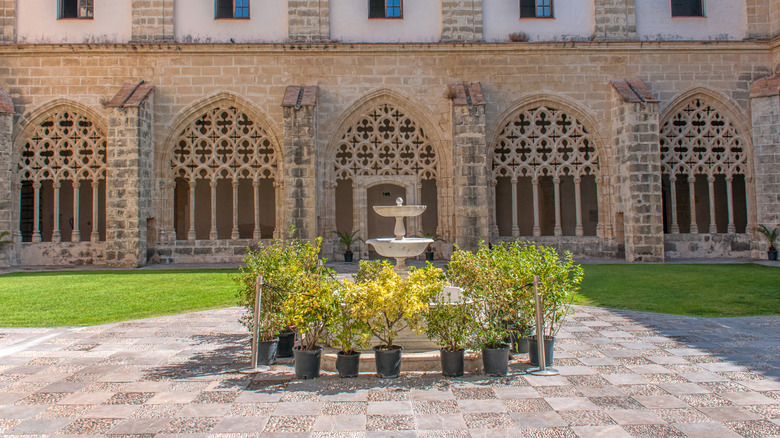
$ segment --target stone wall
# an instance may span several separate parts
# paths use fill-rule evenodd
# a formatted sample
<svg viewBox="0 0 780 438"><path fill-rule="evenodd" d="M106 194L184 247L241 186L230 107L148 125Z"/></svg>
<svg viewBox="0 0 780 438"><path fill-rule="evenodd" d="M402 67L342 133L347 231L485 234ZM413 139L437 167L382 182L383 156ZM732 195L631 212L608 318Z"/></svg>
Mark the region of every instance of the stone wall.
<svg viewBox="0 0 780 438"><path fill-rule="evenodd" d="M424 127L429 140L442 152L443 178L454 176L453 140L457 137L455 118L484 117L485 145L489 151L508 114L530 100L579 109L598 143L601 168L610 176L620 172L613 132L613 97L610 83L614 78L641 77L657 95L661 112L679 96L699 86L734 102L733 110L749 126L749 85L770 73L771 49L767 42L672 43L586 42L576 44L540 43L532 45L488 44L461 45L415 44L352 45L348 44L294 45L231 45L229 52L221 45L107 45L73 46L41 45L22 51L12 46L0 46L0 85L11 93L18 114L27 114L55 98L75 100L105 115L100 102L114 95L118 87L142 78L156 86L153 129L154 173L152 184L158 189L152 215L157 222L171 221L170 155L179 121L195 115L204 99L223 93L238 96L260 116L280 145L292 140L284 123L305 115L306 109L283 108L280 104L288 85L318 83L317 120L305 124L316 126L315 144L317 171L332 165L336 157L323 155L343 133L337 130L365 100L387 95ZM485 101L484 114L455 113L443 91L454 76L480 82ZM603 229L601 248L614 254L614 217L617 207L609 197L600 197ZM455 222L456 211L442 201L439 205L440 221ZM315 180L304 188L322 196L322 181ZM322 198L312 219L321 224L322 205L333 200ZM453 228L444 237L449 243L457 239ZM444 193L447 202L454 203L457 192Z"/></svg>
<svg viewBox="0 0 780 438"><path fill-rule="evenodd" d="M665 258L750 258L756 255L751 250L753 240L750 234L718 234L699 233L695 234L665 234L664 239Z"/></svg>
<svg viewBox="0 0 780 438"><path fill-rule="evenodd" d="M554 247L560 253L567 251L571 252L574 257L579 258L615 258L620 256L615 242L607 240L594 236L577 237L573 236L539 236L537 237L521 237L517 239L509 237L501 237L493 241L511 241L516 240L529 242L534 244Z"/></svg>
<svg viewBox="0 0 780 438"><path fill-rule="evenodd" d="M477 42L483 40L482 0L442 0L442 35L441 40L444 42Z"/></svg>
<svg viewBox="0 0 780 438"><path fill-rule="evenodd" d="M14 220L13 209L13 203L14 197L11 189L16 185L12 183L14 174L13 169L17 161L13 159L12 136L14 108L10 97L4 90L0 89L0 232L8 231L9 235L1 240L12 240L17 237L15 231L18 227ZM5 267L14 264L15 252L15 245L0 246L0 267Z"/></svg>
<svg viewBox="0 0 780 438"><path fill-rule="evenodd" d="M633 40L637 39L636 21L636 9L635 0L595 0L595 26L594 37L598 40Z"/></svg>
<svg viewBox="0 0 780 438"><path fill-rule="evenodd" d="M19 245L18 257L20 265L44 266L48 265L53 266L79 266L102 265L106 265L106 250L107 242L62 242L54 243L50 242L30 243L24 242Z"/></svg>
<svg viewBox="0 0 780 438"><path fill-rule="evenodd" d="M133 0L132 5L132 42L168 42L174 40L174 0Z"/></svg>
<svg viewBox="0 0 780 438"><path fill-rule="evenodd" d="M325 42L330 41L330 9L328 0L288 0L288 23L289 41L294 42Z"/></svg>
<svg viewBox="0 0 780 438"><path fill-rule="evenodd" d="M282 212L280 212L285 219L283 230L276 230L288 237L289 226L294 226L296 230L295 237L305 239L316 239L317 227L317 180L318 152L316 147L317 135L317 86L289 86L286 91L282 104L284 113L284 164Z"/></svg>
<svg viewBox="0 0 780 438"><path fill-rule="evenodd" d="M751 107L753 138L753 156L754 160L757 224L763 224L770 228L780 227L780 75L757 81L751 89ZM760 246L763 251L768 246L762 237Z"/></svg>
<svg viewBox="0 0 780 438"><path fill-rule="evenodd" d="M16 23L15 4L16 0L0 0L0 43L16 43Z"/></svg>

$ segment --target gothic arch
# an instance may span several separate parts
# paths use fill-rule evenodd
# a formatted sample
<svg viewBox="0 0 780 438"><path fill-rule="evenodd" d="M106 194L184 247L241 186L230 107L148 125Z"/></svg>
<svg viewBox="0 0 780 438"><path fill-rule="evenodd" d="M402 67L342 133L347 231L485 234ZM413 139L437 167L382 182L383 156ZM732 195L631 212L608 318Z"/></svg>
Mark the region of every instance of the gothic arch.
<svg viewBox="0 0 780 438"><path fill-rule="evenodd" d="M660 135L665 231L671 233L746 233L752 228L755 207L754 200L752 145L750 131L736 103L716 92L703 88L694 88L678 95L664 110L660 119Z"/></svg>
<svg viewBox="0 0 780 438"><path fill-rule="evenodd" d="M164 188L162 212L173 212L166 219L166 234L179 240L256 239L271 237L278 229L280 197L277 192L281 184L282 148L277 136L262 114L253 106L237 95L223 92L199 100L180 113L162 148L158 149L157 159L158 173Z"/></svg>
<svg viewBox="0 0 780 438"><path fill-rule="evenodd" d="M606 153L592 117L577 105L560 96L550 95L533 95L519 100L490 126L489 161L491 165L491 184L495 187L493 191L491 236L497 236L592 235L604 236L605 223L609 223L605 199L610 199L604 162Z"/></svg>
<svg viewBox="0 0 780 438"><path fill-rule="evenodd" d="M326 182L320 210L323 214L319 232L323 235L343 224L344 220L337 221L336 200L348 200L341 203L351 206L352 216L342 228L361 229L366 226L366 217L370 202L366 198L367 189L378 184L393 184L407 188L407 202L424 203L430 204L425 217L418 220L411 220L410 233L419 233L423 229L449 237L447 220L450 191L451 151L443 147L438 131L421 109L406 98L390 90L380 89L367 94L353 104L332 126L337 126L329 134L330 139L323 157L321 179ZM343 218L345 214L342 207L338 214Z"/></svg>
<svg viewBox="0 0 780 438"><path fill-rule="evenodd" d="M26 115L18 124L17 134L14 139L14 155L18 160L14 166L14 204L21 206L14 218L19 224L19 232L24 242L80 242L85 238L93 243L105 239L105 186L107 170L106 152L107 140L105 120L101 114L88 106L76 101L64 99L55 99L41 105Z"/></svg>

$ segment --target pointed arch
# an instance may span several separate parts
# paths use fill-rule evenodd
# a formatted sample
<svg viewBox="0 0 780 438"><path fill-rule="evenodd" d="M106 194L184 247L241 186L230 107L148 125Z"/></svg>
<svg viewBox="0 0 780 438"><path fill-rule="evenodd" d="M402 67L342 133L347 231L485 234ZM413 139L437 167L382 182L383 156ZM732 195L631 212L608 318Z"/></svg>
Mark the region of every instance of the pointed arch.
<svg viewBox="0 0 780 438"><path fill-rule="evenodd" d="M518 100L502 114L490 127L489 158L492 169L491 182L494 187L492 209L492 235L496 236L593 235L601 234L602 224L597 217L605 215L598 199L606 196L602 165L603 143L596 133L594 121L583 108L565 98L554 95L531 95Z"/></svg>
<svg viewBox="0 0 780 438"><path fill-rule="evenodd" d="M748 126L737 104L723 94L698 86L679 94L662 112L660 120L660 142L664 206L665 231L672 233L744 233L751 228L754 193L752 159L752 140Z"/></svg>

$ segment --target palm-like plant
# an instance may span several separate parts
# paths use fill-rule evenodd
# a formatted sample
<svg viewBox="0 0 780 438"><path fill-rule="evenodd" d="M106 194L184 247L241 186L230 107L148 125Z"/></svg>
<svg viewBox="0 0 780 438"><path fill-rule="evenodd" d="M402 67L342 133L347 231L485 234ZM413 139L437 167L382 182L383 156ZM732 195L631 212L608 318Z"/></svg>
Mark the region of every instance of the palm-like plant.
<svg viewBox="0 0 780 438"><path fill-rule="evenodd" d="M775 244L778 237L778 232L779 232L777 227L771 230L765 225L762 224L757 227L757 229L767 240L769 244L768 251L776 251Z"/></svg>
<svg viewBox="0 0 780 438"><path fill-rule="evenodd" d="M364 240L357 236L360 230L356 230L351 232L334 230L335 231L331 231L336 234L339 239L339 243L346 247L345 253L352 253L351 246L357 242Z"/></svg>

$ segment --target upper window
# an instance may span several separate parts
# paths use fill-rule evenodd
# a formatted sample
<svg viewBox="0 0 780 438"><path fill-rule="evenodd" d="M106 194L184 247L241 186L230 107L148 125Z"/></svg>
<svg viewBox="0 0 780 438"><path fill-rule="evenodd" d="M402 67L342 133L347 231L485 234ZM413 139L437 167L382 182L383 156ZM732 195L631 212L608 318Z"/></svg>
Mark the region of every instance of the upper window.
<svg viewBox="0 0 780 438"><path fill-rule="evenodd" d="M671 0L671 13L672 17L703 17L704 13L703 0Z"/></svg>
<svg viewBox="0 0 780 438"><path fill-rule="evenodd" d="M553 18L552 0L520 0L520 18Z"/></svg>
<svg viewBox="0 0 780 438"><path fill-rule="evenodd" d="M249 0L216 0L216 19L230 19L232 18L245 19L250 19L249 8Z"/></svg>
<svg viewBox="0 0 780 438"><path fill-rule="evenodd" d="M369 0L369 18L396 18L398 19L403 18L403 0Z"/></svg>
<svg viewBox="0 0 780 438"><path fill-rule="evenodd" d="M58 17L60 19L76 18L77 19L93 19L93 0L60 0L58 6L59 6Z"/></svg>

